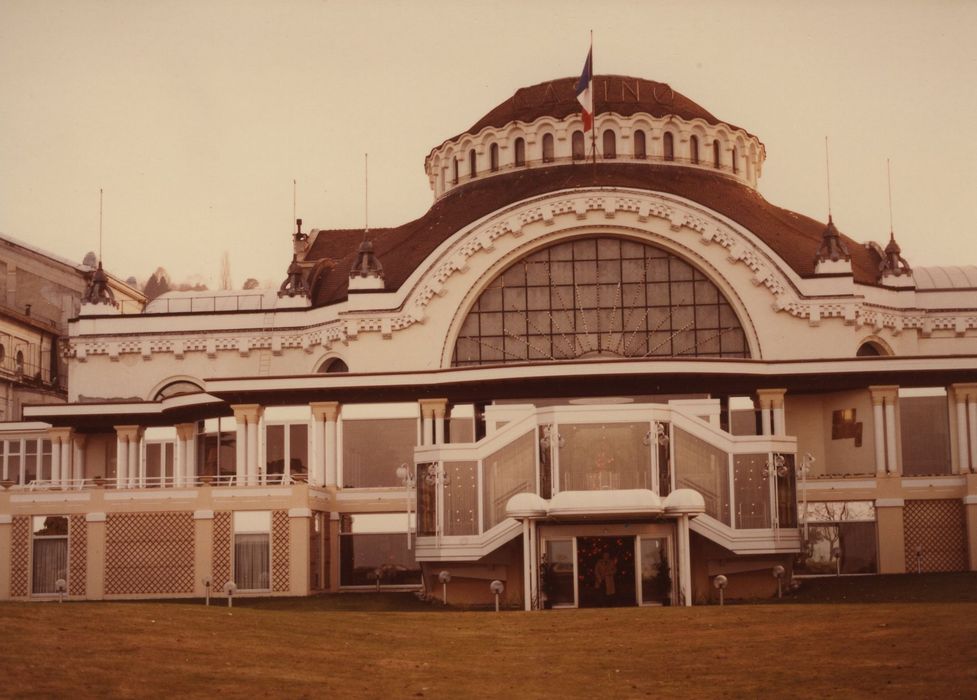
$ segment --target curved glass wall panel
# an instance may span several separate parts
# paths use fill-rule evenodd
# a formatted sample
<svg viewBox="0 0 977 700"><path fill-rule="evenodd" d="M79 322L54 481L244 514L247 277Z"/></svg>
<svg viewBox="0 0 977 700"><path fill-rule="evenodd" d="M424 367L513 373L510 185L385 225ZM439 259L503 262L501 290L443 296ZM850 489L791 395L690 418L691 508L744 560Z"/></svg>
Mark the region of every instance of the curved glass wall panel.
<svg viewBox="0 0 977 700"><path fill-rule="evenodd" d="M744 331L729 302L712 281L685 260L654 246L610 236L566 241L538 250L507 268L479 296L462 325L452 359L453 366L578 359L592 357L750 357Z"/></svg>
<svg viewBox="0 0 977 700"><path fill-rule="evenodd" d="M536 491L536 447L534 430L510 443L483 460L484 530L488 530L506 518L506 504L511 497L519 493Z"/></svg>

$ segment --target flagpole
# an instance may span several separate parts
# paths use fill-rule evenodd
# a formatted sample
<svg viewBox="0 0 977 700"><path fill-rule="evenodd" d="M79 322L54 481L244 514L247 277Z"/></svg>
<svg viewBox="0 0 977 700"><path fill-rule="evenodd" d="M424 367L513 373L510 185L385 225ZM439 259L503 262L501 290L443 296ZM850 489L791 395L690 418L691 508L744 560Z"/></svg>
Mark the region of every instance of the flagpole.
<svg viewBox="0 0 977 700"><path fill-rule="evenodd" d="M596 169L596 130L597 116L596 80L596 76L593 69L593 30L590 30L590 49L591 65L592 87L592 100L593 116L591 128L592 134L592 156L594 168Z"/></svg>

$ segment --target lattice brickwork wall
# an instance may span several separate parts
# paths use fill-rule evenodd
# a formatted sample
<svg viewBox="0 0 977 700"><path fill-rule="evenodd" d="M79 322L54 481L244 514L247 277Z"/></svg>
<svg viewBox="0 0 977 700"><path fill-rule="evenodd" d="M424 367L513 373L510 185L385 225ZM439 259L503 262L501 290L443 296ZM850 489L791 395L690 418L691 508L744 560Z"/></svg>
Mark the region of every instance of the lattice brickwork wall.
<svg viewBox="0 0 977 700"><path fill-rule="evenodd" d="M10 597L26 597L29 591L30 543L30 516L13 516L11 528L10 575Z"/></svg>
<svg viewBox="0 0 977 700"><path fill-rule="evenodd" d="M71 515L69 522L69 589L68 593L72 596L85 596L87 589L87 534L88 526L84 515Z"/></svg>
<svg viewBox="0 0 977 700"><path fill-rule="evenodd" d="M165 512L161 513L109 514L106 520L105 594L171 594L192 593L194 581L194 525L192 512Z"/></svg>
<svg viewBox="0 0 977 700"><path fill-rule="evenodd" d="M921 551L921 571L927 572L942 571L967 571L967 541L964 506L961 500L946 499L942 500L907 500L903 509L906 569L910 572L917 571L917 546Z"/></svg>
<svg viewBox="0 0 977 700"><path fill-rule="evenodd" d="M272 516L272 574L273 592L288 592L290 588L289 558L290 536L288 511L284 510L275 510Z"/></svg>
<svg viewBox="0 0 977 700"><path fill-rule="evenodd" d="M212 554L212 592L217 593L223 593L223 587L231 578L232 514L226 511L214 513L213 523Z"/></svg>

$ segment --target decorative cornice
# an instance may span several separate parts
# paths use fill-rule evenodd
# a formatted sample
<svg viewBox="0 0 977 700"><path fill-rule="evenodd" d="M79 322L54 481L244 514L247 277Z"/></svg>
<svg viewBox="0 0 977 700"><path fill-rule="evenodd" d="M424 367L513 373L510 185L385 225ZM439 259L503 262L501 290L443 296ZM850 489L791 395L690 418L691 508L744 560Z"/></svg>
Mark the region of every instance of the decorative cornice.
<svg viewBox="0 0 977 700"><path fill-rule="evenodd" d="M252 351L271 350L274 354L300 349L310 354L319 346L328 350L335 344L348 345L362 334L377 333L387 340L395 333L424 322L429 305L447 293L446 285L456 274L468 272L471 258L482 251L491 253L500 239L522 237L526 228L535 223L545 224L538 236L593 220L606 221L632 214L640 224L655 218L667 222L671 231L696 237L700 245L721 245L730 264L747 267L753 285L769 292L773 309L817 326L827 319L837 319L857 328L886 329L897 335L906 330L916 330L925 338L938 331L949 331L959 336L977 328L977 309L932 313L917 308L901 310L866 301L861 295L805 297L798 289L809 283L776 262L776 256L743 228L691 203L660 194L627 190L596 189L551 194L507 208L458 232L455 241L443 247L435 261L404 294L385 294L381 302L396 303L403 296L401 306L386 313L377 311L341 311L337 317L305 328L283 328L271 333L267 327L221 332L210 330L180 332L178 337L165 333L77 336L70 339L67 353L80 362L93 355L107 355L115 361L122 355L140 355L147 361L155 353L171 353L178 359L192 353L206 353L208 357L230 352L246 356Z"/></svg>

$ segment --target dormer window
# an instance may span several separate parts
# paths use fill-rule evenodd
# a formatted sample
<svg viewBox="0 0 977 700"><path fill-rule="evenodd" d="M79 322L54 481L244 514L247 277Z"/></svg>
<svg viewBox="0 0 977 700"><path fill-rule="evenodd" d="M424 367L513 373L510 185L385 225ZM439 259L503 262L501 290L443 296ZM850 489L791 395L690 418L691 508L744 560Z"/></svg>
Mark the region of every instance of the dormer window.
<svg viewBox="0 0 977 700"><path fill-rule="evenodd" d="M499 149L498 144L494 143L490 147L490 170L493 172L497 172L499 168Z"/></svg>
<svg viewBox="0 0 977 700"><path fill-rule="evenodd" d="M543 135L542 144L542 158L544 163L549 163L554 161L554 139L552 134L547 133Z"/></svg>
<svg viewBox="0 0 977 700"><path fill-rule="evenodd" d="M515 140L514 148L515 146L515 166L525 166L526 162L525 155L525 141L521 136Z"/></svg>
<svg viewBox="0 0 977 700"><path fill-rule="evenodd" d="M459 169L457 157L453 157L452 162L453 167L452 184L457 185L459 181Z"/></svg>
<svg viewBox="0 0 977 700"><path fill-rule="evenodd" d="M738 173L738 153L737 149L734 145L731 152L732 162L732 170L734 174Z"/></svg>
<svg viewBox="0 0 977 700"><path fill-rule="evenodd" d="M471 178L475 178L477 174L476 153L474 149L469 151L469 172Z"/></svg>
<svg viewBox="0 0 977 700"><path fill-rule="evenodd" d="M606 159L616 159L616 136L613 130L608 129L604 131L602 139L603 151L603 157Z"/></svg>
<svg viewBox="0 0 977 700"><path fill-rule="evenodd" d="M713 154L714 168L719 169L721 166L721 159L720 144L718 140L713 140Z"/></svg>
<svg viewBox="0 0 977 700"><path fill-rule="evenodd" d="M697 136L693 135L690 138L690 160L692 164L699 164L699 142Z"/></svg>
<svg viewBox="0 0 977 700"><path fill-rule="evenodd" d="M663 146L664 160L669 161L674 161L674 139L671 132L665 132L663 139Z"/></svg>
<svg viewBox="0 0 977 700"><path fill-rule="evenodd" d="M639 129L634 132L634 158L639 159L645 159L647 155L646 148L646 141L645 132Z"/></svg>
<svg viewBox="0 0 977 700"><path fill-rule="evenodd" d="M583 160L586 156L585 141L583 132L578 130L573 132L571 140L572 144L572 156L573 160Z"/></svg>

